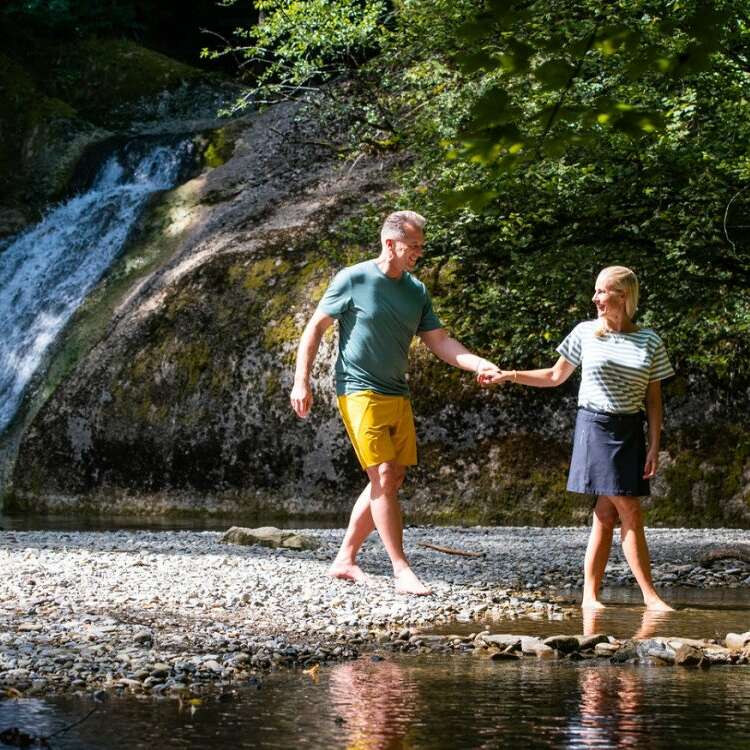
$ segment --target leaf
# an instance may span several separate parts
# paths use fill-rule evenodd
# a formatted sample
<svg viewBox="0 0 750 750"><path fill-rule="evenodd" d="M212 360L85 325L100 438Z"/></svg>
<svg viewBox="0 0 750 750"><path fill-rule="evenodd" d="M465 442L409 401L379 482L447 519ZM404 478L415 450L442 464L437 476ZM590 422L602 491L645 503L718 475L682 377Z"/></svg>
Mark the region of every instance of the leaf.
<svg viewBox="0 0 750 750"><path fill-rule="evenodd" d="M462 208L469 207L476 212L480 212L492 201L499 196L496 192L485 188L478 187L476 188L470 188L448 192L440 196L440 201L448 211L454 211Z"/></svg>
<svg viewBox="0 0 750 750"><path fill-rule="evenodd" d="M474 73L480 70L491 70L498 67L498 60L487 52L481 51L474 51L462 52L454 56L454 61L457 66L466 73Z"/></svg>
<svg viewBox="0 0 750 750"><path fill-rule="evenodd" d="M486 90L474 104L471 111L471 130L476 131L481 130L491 126L506 123L509 116L507 112L509 101L508 93L504 88L496 86Z"/></svg>
<svg viewBox="0 0 750 750"><path fill-rule="evenodd" d="M303 670L303 674L309 675L313 682L317 683L319 679L320 668L320 664L313 664L310 668Z"/></svg>
<svg viewBox="0 0 750 750"><path fill-rule="evenodd" d="M533 75L547 88L563 88L568 82L576 69L573 66L561 61L550 60L544 63L533 70Z"/></svg>

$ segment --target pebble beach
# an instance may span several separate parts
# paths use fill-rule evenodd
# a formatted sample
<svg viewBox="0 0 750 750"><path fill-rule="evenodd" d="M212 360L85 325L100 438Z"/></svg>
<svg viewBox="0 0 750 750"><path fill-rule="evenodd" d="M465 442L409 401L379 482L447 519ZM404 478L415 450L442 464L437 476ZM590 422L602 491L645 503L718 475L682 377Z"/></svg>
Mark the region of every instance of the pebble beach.
<svg viewBox="0 0 750 750"><path fill-rule="evenodd" d="M202 531L0 531L0 688L27 696L83 690L102 697L107 690L126 690L155 696L206 689L228 690L276 667L310 667L329 661L351 658L374 648L476 650L521 655L522 645L488 638L487 621L529 617L563 620L572 609L571 592L581 586L581 568L588 528L454 528L420 527L405 530L405 547L415 570L434 591L429 597L407 597L395 593L385 552L374 534L364 546L359 561L371 578L368 586L330 579L325 573L338 548L344 530L306 530L300 533L317 538L321 546L309 552L221 543L222 533ZM748 531L725 529L651 529L647 531L656 584L668 592L669 586L746 589L750 601L750 564L728 559L704 568L698 561L703 553L718 546L748 543ZM634 584L616 543L607 571L605 586ZM419 636L452 623L477 623L470 637ZM479 554L478 558L445 554L420 545L433 544ZM600 640L582 645L610 657L616 650ZM526 642L530 653L542 654L541 645ZM573 648L553 643L546 646L557 652Z"/></svg>

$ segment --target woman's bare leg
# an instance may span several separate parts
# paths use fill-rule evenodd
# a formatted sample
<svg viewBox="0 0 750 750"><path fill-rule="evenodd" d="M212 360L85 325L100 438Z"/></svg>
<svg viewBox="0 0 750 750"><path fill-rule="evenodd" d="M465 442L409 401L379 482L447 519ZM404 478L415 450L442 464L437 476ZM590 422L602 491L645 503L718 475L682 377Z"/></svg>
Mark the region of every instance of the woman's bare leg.
<svg viewBox="0 0 750 750"><path fill-rule="evenodd" d="M658 611L674 611L671 607L660 598L654 588L651 573L650 558L646 540L641 506L639 498L620 496L611 498L618 512L621 522L621 536L623 552L634 576L641 589L647 609Z"/></svg>
<svg viewBox="0 0 750 750"><path fill-rule="evenodd" d="M584 563L584 586L582 604L583 609L600 609L605 606L599 601L599 594L606 566L610 553L614 526L618 517L617 510L609 497L605 496L599 496L594 509L591 532L589 538Z"/></svg>

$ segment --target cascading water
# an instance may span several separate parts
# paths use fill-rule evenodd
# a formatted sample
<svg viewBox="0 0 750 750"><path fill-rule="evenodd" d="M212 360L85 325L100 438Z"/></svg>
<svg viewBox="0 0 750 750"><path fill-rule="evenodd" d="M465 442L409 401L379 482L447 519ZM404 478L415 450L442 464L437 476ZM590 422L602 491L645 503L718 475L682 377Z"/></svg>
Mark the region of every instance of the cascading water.
<svg viewBox="0 0 750 750"><path fill-rule="evenodd" d="M143 144L131 144L108 158L99 171L91 187L85 192L56 207L37 225L18 236L0 254L0 432L11 422L32 377L42 363L49 348L82 301L119 254L150 195L175 186L193 157L193 144L189 139L172 146L156 145L143 150Z"/></svg>

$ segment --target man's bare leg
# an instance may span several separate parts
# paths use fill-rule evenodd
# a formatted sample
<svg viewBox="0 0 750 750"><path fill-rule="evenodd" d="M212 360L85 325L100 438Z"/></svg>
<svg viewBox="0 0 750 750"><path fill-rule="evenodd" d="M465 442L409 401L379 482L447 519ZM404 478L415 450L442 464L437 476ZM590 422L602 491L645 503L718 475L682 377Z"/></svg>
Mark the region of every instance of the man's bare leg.
<svg viewBox="0 0 750 750"><path fill-rule="evenodd" d="M400 504L398 498L398 492L405 475L405 467L393 462L386 462L376 466L368 468L367 472L370 479L372 490L371 510L373 520L393 567L396 590L400 593L419 595L426 595L432 593L417 577L411 569L403 549L403 528Z"/></svg>
<svg viewBox="0 0 750 750"><path fill-rule="evenodd" d="M599 594L611 548L614 526L618 517L617 510L608 496L599 496L593 513L592 526L588 542L584 563L584 583L583 596L581 605L583 609L603 609L604 605L599 599Z"/></svg>
<svg viewBox="0 0 750 750"><path fill-rule="evenodd" d="M639 499L631 497L620 496L611 498L618 512L621 522L621 539L623 552L634 576L642 591L647 610L668 612L675 610L660 598L654 588L651 573L650 558L645 535L642 512Z"/></svg>
<svg viewBox="0 0 750 750"><path fill-rule="evenodd" d="M364 542L375 527L371 511L371 485L369 482L354 505L345 535L337 555L328 571L329 576L361 583L367 581L367 576L356 563L356 555Z"/></svg>

